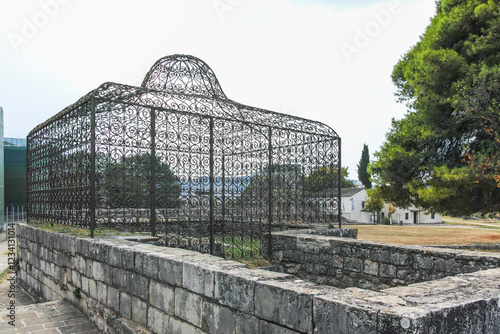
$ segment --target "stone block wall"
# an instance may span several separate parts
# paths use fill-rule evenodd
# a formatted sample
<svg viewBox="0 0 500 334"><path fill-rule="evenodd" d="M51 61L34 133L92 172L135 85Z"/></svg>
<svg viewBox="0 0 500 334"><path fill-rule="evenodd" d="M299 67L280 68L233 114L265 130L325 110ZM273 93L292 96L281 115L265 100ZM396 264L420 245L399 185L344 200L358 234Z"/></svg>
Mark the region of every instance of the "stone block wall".
<svg viewBox="0 0 500 334"><path fill-rule="evenodd" d="M18 276L22 283L47 300L66 299L88 314L91 320L105 333L233 333L263 333L276 334L317 333L420 333L424 332L457 333L500 333L500 287L500 269L493 269L400 288L394 288L376 292L356 288L342 289L299 281L292 275L248 268L243 264L190 251L126 242L118 240L75 238L64 234L47 232L21 223L17 228L18 251L21 266Z"/></svg>
<svg viewBox="0 0 500 334"><path fill-rule="evenodd" d="M441 249L429 247L397 245L311 234L313 231L287 231L285 232L274 232L272 236L273 247L272 262L281 265L284 272L295 274L301 278L321 284L326 284L341 288L350 287L357 287L378 290L394 286L407 285L492 268L500 268L500 254L475 252L461 250Z"/></svg>

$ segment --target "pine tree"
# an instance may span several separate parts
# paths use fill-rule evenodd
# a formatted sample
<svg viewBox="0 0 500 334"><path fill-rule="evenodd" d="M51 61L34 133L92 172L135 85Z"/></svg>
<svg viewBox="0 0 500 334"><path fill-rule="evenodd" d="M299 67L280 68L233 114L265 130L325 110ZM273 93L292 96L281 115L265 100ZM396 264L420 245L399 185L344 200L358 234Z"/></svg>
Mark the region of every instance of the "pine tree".
<svg viewBox="0 0 500 334"><path fill-rule="evenodd" d="M419 41L395 65L392 78L396 86L398 100L407 104L408 112L404 118L393 121L384 143L375 155L376 161L370 164L373 181L380 187L381 195L384 200L400 207L416 206L429 210L455 216L465 216L475 213L486 214L500 212L500 154L500 117L498 105L498 97L500 93L500 38L500 2L489 0L438 0L436 14Z"/></svg>
<svg viewBox="0 0 500 334"><path fill-rule="evenodd" d="M371 189L372 187L371 176L368 172L367 169L370 162L369 151L368 146L364 143L361 158L358 165L357 164L358 172L358 178L360 182L364 185L366 189Z"/></svg>

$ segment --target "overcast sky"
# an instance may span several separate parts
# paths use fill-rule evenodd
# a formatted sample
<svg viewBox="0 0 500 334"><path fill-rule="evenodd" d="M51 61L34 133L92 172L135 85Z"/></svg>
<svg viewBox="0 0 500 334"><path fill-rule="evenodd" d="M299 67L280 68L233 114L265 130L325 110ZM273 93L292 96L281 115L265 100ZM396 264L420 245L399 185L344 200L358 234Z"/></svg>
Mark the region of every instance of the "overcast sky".
<svg viewBox="0 0 500 334"><path fill-rule="evenodd" d="M435 0L410 0L390 1L368 0L144 0L138 1L116 0L64 0L14 1L0 0L0 105L4 110L4 136L9 137L25 137L30 130L102 83L108 81L139 86L150 67L161 57L173 54L190 54L201 58L212 68L228 98L249 105L320 121L332 127L342 138L342 165L349 167L350 178L355 180L363 143L368 145L371 153L379 149L390 126L391 118L401 119L407 110L404 105L396 103L394 95L395 88L390 77L393 67L400 57L416 43L435 12Z"/></svg>

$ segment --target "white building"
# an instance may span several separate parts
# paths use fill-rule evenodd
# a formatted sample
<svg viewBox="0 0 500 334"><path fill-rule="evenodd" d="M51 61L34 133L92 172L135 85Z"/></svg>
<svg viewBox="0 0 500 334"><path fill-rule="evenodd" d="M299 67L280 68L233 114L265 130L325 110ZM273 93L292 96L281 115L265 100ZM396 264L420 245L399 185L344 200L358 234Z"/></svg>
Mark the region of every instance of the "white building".
<svg viewBox="0 0 500 334"><path fill-rule="evenodd" d="M342 189L341 204L342 217L352 222L367 223L374 222L375 219L373 214L364 210L364 205L368 198L366 189L362 188L355 188L351 189ZM419 223L423 224L434 223L442 223L442 217L438 214L432 214L423 209L412 207L406 209L396 207L396 212L389 216L389 205L385 204L384 208L381 212L381 220L385 217L389 217L394 225L402 222L404 224L415 224Z"/></svg>

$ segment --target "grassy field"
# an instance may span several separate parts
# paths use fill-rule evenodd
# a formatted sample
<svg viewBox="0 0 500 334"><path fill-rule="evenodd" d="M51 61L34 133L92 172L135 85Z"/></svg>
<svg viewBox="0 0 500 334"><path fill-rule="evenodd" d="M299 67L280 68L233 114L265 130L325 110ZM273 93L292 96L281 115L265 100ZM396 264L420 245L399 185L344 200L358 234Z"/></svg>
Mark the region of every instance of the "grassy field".
<svg viewBox="0 0 500 334"><path fill-rule="evenodd" d="M358 228L358 239L390 243L413 245L450 245L471 244L494 243L500 243L500 220L466 220L459 218L443 217L444 224L434 225L351 225L347 227ZM59 232L67 233L81 237L89 237L89 231L55 224L52 226L46 223L39 223L37 224L31 224L39 228ZM120 233L116 231L104 231L96 230L96 236L99 237L114 235L128 235L125 233ZM245 245L235 244L236 248L248 249Z"/></svg>
<svg viewBox="0 0 500 334"><path fill-rule="evenodd" d="M490 225L478 225L473 222L466 221L462 222L453 222L447 223L445 219L446 224L437 226L429 225L409 225L401 226L395 225L391 226L385 225L360 225L348 226L358 229L358 239L381 242L414 245L448 245L494 243L500 243L500 224L494 223Z"/></svg>

